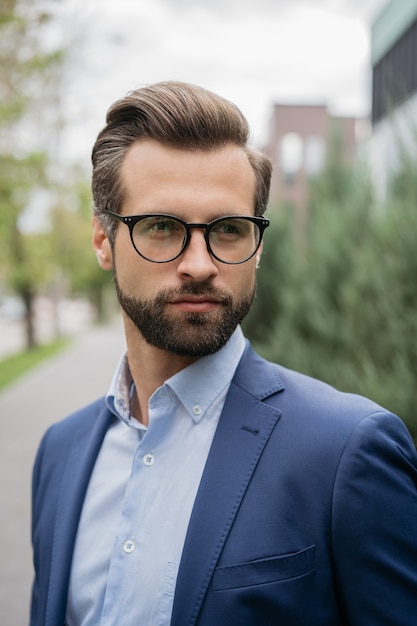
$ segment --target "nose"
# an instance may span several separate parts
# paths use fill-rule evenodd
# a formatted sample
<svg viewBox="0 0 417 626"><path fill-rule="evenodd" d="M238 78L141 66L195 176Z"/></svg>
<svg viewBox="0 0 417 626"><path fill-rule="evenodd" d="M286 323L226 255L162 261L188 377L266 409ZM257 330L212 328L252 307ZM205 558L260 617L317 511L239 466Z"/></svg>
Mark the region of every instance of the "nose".
<svg viewBox="0 0 417 626"><path fill-rule="evenodd" d="M192 231L190 239L185 249L179 258L179 263L177 267L177 271L180 277L184 280L193 280L197 282L207 280L215 277L218 273L218 268L208 250L203 230L197 228Z"/></svg>

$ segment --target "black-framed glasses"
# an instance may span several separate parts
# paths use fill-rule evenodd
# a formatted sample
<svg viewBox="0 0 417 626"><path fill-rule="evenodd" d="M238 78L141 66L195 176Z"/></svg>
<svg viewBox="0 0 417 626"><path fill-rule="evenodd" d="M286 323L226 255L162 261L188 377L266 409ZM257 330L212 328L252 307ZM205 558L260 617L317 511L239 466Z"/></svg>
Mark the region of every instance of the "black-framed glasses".
<svg viewBox="0 0 417 626"><path fill-rule="evenodd" d="M106 209L105 213L128 226L132 243L137 253L146 260L156 263L165 263L174 260L180 256L187 246L191 237L191 229L195 228L204 229L204 235L208 251L214 258L223 263L230 264L241 264L253 257L260 245L264 231L269 225L269 220L263 217L241 216L227 216L216 219L208 223L188 223L175 216L164 214L155 214L123 216Z"/></svg>

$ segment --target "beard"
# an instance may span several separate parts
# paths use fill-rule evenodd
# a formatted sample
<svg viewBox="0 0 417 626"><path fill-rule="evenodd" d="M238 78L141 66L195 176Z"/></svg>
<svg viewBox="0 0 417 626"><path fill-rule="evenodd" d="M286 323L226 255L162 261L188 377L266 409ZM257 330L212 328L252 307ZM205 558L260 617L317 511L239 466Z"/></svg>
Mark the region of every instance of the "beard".
<svg viewBox="0 0 417 626"><path fill-rule="evenodd" d="M115 274L114 278L117 294L120 305L147 343L178 356L185 357L198 358L215 353L225 345L237 327L248 313L255 295L255 286L247 296L234 300L231 293L215 289L206 281L198 283L184 283L180 289L166 289L161 291L152 299L142 299L131 296L123 292ZM182 312L170 313L167 309L168 303L179 297L188 295L193 296L204 295L215 298L220 304L217 311L203 312Z"/></svg>

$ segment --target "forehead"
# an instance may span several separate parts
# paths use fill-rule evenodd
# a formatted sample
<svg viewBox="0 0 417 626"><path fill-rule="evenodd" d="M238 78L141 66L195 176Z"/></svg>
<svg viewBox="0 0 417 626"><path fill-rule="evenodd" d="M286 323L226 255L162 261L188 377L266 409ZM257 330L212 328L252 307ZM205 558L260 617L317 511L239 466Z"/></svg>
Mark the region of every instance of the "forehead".
<svg viewBox="0 0 417 626"><path fill-rule="evenodd" d="M121 178L125 193L125 205L145 207L149 203L149 210L153 210L153 204L161 210L167 202L172 204L173 211L176 203L188 203L203 204L220 203L220 208L227 211L235 207L242 212L253 214L255 195L255 175L244 150L238 146L228 145L218 149L209 151L195 150L185 150L168 147L151 140L141 140L134 143L127 152L121 167Z"/></svg>

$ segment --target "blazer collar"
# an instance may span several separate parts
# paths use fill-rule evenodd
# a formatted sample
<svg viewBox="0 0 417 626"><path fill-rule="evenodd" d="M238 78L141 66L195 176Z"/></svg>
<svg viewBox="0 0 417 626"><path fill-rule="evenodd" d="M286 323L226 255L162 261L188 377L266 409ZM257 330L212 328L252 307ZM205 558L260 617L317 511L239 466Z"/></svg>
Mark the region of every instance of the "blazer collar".
<svg viewBox="0 0 417 626"><path fill-rule="evenodd" d="M206 464L191 516L178 574L171 626L191 626L195 624L213 572L247 487L264 448L280 416L280 411L265 402L269 397L284 389L276 367L260 358L248 345L233 379Z"/></svg>
<svg viewBox="0 0 417 626"><path fill-rule="evenodd" d="M265 360L255 352L247 340L246 347L234 376L232 383L239 387L245 392L262 401L266 401L268 397L284 390L284 384L281 379L278 366Z"/></svg>

